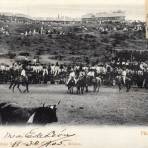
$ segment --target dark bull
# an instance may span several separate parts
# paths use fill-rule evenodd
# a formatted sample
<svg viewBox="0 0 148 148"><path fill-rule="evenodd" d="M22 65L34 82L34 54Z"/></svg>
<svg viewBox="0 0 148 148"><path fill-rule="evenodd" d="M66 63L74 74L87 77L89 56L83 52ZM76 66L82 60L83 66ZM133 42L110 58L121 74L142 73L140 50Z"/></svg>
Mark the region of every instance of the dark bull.
<svg viewBox="0 0 148 148"><path fill-rule="evenodd" d="M30 108L28 108L22 107L14 103L8 103L2 102L4 103L0 103L0 117L1 123L2 125L19 124L45 124L55 122L59 121L58 120L56 113L57 109L57 106L60 102L60 100L57 105L51 105L46 106L44 105L40 107Z"/></svg>

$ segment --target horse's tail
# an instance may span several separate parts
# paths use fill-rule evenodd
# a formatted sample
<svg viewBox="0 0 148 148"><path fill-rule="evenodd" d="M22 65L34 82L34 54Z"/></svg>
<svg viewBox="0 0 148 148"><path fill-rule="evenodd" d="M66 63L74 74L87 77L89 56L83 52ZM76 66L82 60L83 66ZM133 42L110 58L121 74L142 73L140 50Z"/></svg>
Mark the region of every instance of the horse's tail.
<svg viewBox="0 0 148 148"><path fill-rule="evenodd" d="M97 82L99 85L100 87L102 84L102 79L100 77L96 77Z"/></svg>

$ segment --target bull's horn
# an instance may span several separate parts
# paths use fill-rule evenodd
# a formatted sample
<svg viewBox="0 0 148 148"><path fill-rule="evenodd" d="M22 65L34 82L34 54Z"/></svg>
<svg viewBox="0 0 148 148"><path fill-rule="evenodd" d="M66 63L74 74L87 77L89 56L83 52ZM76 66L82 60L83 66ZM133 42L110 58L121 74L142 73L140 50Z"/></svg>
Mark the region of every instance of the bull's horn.
<svg viewBox="0 0 148 148"><path fill-rule="evenodd" d="M45 107L45 103L42 103L42 106Z"/></svg>
<svg viewBox="0 0 148 148"><path fill-rule="evenodd" d="M59 105L61 101L62 100L58 100L60 101L56 104Z"/></svg>

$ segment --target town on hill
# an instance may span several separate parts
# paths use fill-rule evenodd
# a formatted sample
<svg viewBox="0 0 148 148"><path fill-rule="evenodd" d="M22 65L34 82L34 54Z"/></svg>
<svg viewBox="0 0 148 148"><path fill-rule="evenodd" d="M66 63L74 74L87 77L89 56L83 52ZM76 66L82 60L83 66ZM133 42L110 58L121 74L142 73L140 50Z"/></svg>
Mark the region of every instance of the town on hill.
<svg viewBox="0 0 148 148"><path fill-rule="evenodd" d="M61 63L84 63L82 64L90 63L105 62L109 62L118 54L122 58L127 58L126 53L128 53L128 60L131 60L131 52L134 60L139 59L139 52L140 54L141 60L147 61L147 48L145 36L145 23L141 21L128 21L125 16L125 12L119 10L114 12L105 12L94 14L87 14L77 19L59 15L54 18L32 18L28 16L22 14L0 13L0 52L2 60L4 57L10 61L18 59L23 58L24 54L27 53L27 58L30 59L37 57L41 60L39 61L48 64L57 61Z"/></svg>

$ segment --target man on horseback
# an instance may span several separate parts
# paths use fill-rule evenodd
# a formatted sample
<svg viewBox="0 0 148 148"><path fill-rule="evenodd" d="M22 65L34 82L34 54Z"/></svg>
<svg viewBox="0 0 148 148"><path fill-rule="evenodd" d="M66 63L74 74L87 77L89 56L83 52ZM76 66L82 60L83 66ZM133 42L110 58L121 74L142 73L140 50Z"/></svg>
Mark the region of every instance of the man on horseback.
<svg viewBox="0 0 148 148"><path fill-rule="evenodd" d="M74 70L71 70L70 75L69 73L69 77L67 83L68 85L71 80L73 80L76 84L76 76Z"/></svg>
<svg viewBox="0 0 148 148"><path fill-rule="evenodd" d="M75 76L76 78L74 70L71 70L70 74L69 75L68 81L67 82L67 86L70 93L73 93L73 89L76 84L76 81Z"/></svg>
<svg viewBox="0 0 148 148"><path fill-rule="evenodd" d="M89 69L91 70L87 73L87 76L89 80L89 84L91 84L93 79L95 76L95 71L93 69Z"/></svg>
<svg viewBox="0 0 148 148"><path fill-rule="evenodd" d="M116 81L119 88L119 93L121 91L122 87L125 87L126 88L126 92L130 92L129 91L131 87L131 78L128 76L127 78L127 73L124 69L124 71L121 72L123 73L118 74L116 77Z"/></svg>
<svg viewBox="0 0 148 148"><path fill-rule="evenodd" d="M23 82L27 81L28 78L26 73L26 69L23 65L22 67L21 74L22 83Z"/></svg>
<svg viewBox="0 0 148 148"><path fill-rule="evenodd" d="M29 85L28 78L26 68L26 67L27 66L23 65L21 70L20 79L18 83L18 88L20 84L21 84L27 88L22 92L29 92L28 83Z"/></svg>
<svg viewBox="0 0 148 148"><path fill-rule="evenodd" d="M22 93L21 88L20 90L20 85L22 85L26 87L26 89L22 92L29 92L28 83L28 78L26 73L26 69L23 65L20 70L21 71L17 77L15 79L13 83L13 91L14 93L14 89L17 85L18 90Z"/></svg>

